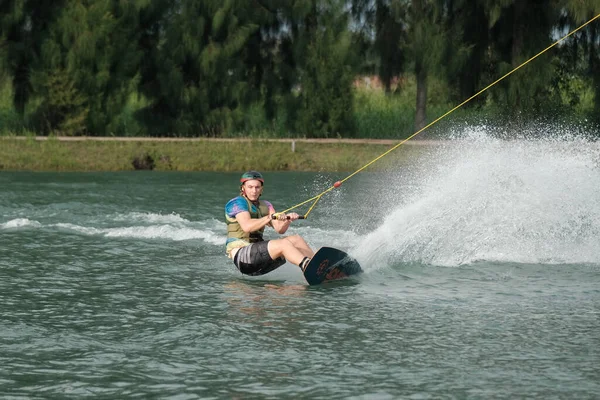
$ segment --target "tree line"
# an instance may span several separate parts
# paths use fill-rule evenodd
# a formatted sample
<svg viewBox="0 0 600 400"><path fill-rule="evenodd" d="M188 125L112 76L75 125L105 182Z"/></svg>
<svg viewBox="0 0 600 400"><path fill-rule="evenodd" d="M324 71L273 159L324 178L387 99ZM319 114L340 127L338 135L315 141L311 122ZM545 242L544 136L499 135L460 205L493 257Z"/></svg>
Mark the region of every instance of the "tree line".
<svg viewBox="0 0 600 400"><path fill-rule="evenodd" d="M416 130L427 122L428 86L432 78L445 83L449 102L459 103L537 53L560 37L600 13L599 0L150 0L1 0L0 5L0 79L10 84L10 99L15 111L32 130L45 135L54 132L75 135L219 136L244 128L249 118L258 115L269 124L282 121L289 132L308 137L355 136L355 78L362 76L378 76L388 96L396 96L402 88L393 84L399 77L412 76L416 82L414 105ZM580 113L582 117L600 117L600 21L596 21L468 105L472 108L493 108L505 113L542 114ZM127 119L136 119L137 132L128 131Z"/></svg>

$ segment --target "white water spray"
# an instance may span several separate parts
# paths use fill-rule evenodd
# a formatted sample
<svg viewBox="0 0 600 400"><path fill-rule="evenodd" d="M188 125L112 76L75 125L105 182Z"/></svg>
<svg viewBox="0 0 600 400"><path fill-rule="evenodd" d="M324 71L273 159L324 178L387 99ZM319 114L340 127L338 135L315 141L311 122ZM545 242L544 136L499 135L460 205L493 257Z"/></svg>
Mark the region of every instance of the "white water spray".
<svg viewBox="0 0 600 400"><path fill-rule="evenodd" d="M452 266L467 264L480 260L505 262L561 264L566 263L600 263L600 144L578 138L560 139L529 139L501 140L492 138L485 128L469 128L461 137L435 149L418 160L410 179L417 184L417 189L403 201L403 205L392 212L381 226L365 237L355 256L366 265L385 265L414 262L437 265Z"/></svg>

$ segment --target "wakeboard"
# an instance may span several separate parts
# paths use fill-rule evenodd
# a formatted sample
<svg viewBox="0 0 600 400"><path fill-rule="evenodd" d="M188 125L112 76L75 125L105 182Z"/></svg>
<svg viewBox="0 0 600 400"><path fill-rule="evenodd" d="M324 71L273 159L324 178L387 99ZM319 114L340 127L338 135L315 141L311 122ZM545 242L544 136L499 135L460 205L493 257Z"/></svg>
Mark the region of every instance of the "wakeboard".
<svg viewBox="0 0 600 400"><path fill-rule="evenodd" d="M303 271L305 278L309 285L317 285L327 281L342 279L362 272L362 268L356 259L341 250L329 247L322 247L316 253Z"/></svg>

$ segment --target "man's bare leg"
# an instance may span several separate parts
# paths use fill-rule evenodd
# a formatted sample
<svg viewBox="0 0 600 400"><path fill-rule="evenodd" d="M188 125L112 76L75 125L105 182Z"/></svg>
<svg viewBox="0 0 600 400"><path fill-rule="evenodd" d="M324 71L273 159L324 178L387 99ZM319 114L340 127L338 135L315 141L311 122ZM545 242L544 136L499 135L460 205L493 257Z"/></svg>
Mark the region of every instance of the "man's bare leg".
<svg viewBox="0 0 600 400"><path fill-rule="evenodd" d="M306 242L299 236L295 235L290 237L279 239L270 240L268 246L269 255L274 259L283 256L288 261L296 265L299 265L305 257L311 258L314 254Z"/></svg>
<svg viewBox="0 0 600 400"><path fill-rule="evenodd" d="M312 258L314 256L314 252L302 237L298 235L294 235L289 237L283 238L292 242L294 246L295 247L306 257Z"/></svg>

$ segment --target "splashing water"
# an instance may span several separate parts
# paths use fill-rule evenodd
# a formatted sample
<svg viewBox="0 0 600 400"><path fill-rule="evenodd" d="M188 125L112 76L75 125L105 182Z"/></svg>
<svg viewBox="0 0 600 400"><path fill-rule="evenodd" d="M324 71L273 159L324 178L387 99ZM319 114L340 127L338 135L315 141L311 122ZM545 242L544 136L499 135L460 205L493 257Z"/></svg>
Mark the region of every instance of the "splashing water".
<svg viewBox="0 0 600 400"><path fill-rule="evenodd" d="M480 260L506 262L553 264L574 263L600 263L600 144L588 140L575 138L561 139L556 138L501 140L488 135L485 128L472 128L465 131L461 137L431 151L414 166L410 180L417 185L414 191L388 216L383 224L364 238L363 243L357 251L357 257L368 265L387 265L399 262L415 262L445 266L454 266L472 263Z"/></svg>

